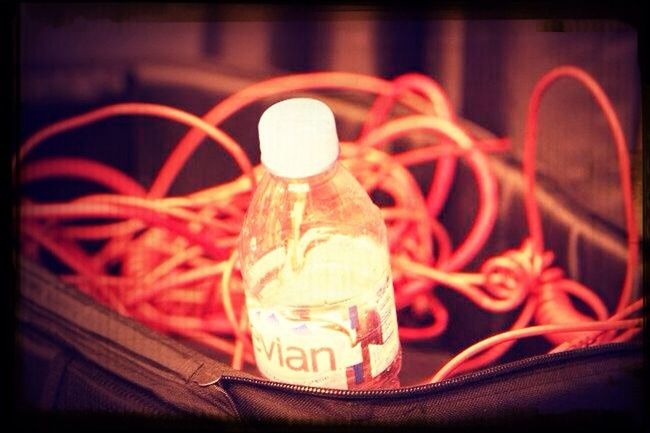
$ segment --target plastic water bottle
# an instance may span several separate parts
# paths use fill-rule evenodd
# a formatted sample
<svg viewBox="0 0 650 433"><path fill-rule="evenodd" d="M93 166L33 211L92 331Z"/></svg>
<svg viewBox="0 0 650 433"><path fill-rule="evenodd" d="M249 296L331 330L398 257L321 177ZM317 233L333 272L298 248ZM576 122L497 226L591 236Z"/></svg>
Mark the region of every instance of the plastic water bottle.
<svg viewBox="0 0 650 433"><path fill-rule="evenodd" d="M398 374L401 366L401 355L385 225L379 210L355 178L338 162L339 146L334 117L328 106L316 99L296 98L279 102L266 110L259 121L261 160L267 170L254 194L243 225L239 247L242 274L244 278L247 308L256 362L260 373L269 379L287 383L337 389L399 388Z"/></svg>

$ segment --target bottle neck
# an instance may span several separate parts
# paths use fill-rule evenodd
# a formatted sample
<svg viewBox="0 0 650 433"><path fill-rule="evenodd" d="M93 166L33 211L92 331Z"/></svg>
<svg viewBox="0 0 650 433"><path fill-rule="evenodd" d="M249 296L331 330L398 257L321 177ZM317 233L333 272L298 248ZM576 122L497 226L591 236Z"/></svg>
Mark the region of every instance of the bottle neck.
<svg viewBox="0 0 650 433"><path fill-rule="evenodd" d="M327 168L322 172L315 175L306 177L298 178L291 178L279 176L274 174L269 171L266 172L274 179L278 181L289 185L294 184L308 184L313 186L321 184L327 182L333 178L338 171L340 164L338 160L336 160Z"/></svg>

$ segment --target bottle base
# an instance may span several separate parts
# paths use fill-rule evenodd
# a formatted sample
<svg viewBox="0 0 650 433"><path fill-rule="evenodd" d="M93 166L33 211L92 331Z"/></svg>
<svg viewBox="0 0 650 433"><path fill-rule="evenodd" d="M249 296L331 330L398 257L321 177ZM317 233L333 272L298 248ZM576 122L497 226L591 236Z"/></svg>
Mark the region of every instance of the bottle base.
<svg viewBox="0 0 650 433"><path fill-rule="evenodd" d="M376 377L369 381L358 384L348 389L352 390L362 390L385 389L397 389L401 387L399 376L402 360L402 352L400 347L395 358L389 367Z"/></svg>
<svg viewBox="0 0 650 433"><path fill-rule="evenodd" d="M402 352L400 347L395 358L389 367L377 376L371 380L356 384L353 385L347 388L333 388L335 389L350 390L354 391L359 390L396 389L400 389L401 385L399 378L399 374L401 369L402 357ZM260 377L270 380L278 380L276 379L270 378L265 375L258 369L257 371ZM314 386L316 385L304 384L308 386Z"/></svg>

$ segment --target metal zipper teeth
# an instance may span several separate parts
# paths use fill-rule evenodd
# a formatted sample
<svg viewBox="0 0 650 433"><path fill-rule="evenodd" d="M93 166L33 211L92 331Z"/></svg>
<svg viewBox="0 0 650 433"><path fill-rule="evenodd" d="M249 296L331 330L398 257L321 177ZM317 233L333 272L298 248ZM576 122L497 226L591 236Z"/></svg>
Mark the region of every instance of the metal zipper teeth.
<svg viewBox="0 0 650 433"><path fill-rule="evenodd" d="M290 384L267 380L236 376L224 375L217 381L228 380L278 389L300 392L304 394L326 397L350 397L359 398L408 396L428 391L456 386L466 382L470 382L493 375L497 375L511 370L515 371L532 366L541 365L553 361L563 361L585 355L593 355L614 349L621 350L638 348L635 343L607 343L599 346L575 349L558 353L541 355L491 367L475 372L444 380L439 382L398 389L368 390L347 390L318 388L309 386Z"/></svg>

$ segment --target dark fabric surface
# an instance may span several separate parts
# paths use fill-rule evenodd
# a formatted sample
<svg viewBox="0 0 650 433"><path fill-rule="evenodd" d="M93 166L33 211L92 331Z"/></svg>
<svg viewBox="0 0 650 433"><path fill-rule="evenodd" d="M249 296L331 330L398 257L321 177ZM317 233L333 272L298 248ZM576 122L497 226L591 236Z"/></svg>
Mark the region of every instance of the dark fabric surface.
<svg viewBox="0 0 650 433"><path fill-rule="evenodd" d="M641 351L637 346L621 346L594 354L576 355L573 359L528 365L532 360L512 364L516 367L506 372L495 372L479 377L467 377L463 380L442 382L438 387L402 389L398 395L344 397L314 396L306 392L287 390L277 387L246 383L235 379L224 378L219 382L233 399L243 420L256 424L267 422L294 422L361 423L398 425L413 423L446 426L465 423L476 424L480 422L505 422L509 417L533 418L545 415L568 415L584 412L604 412L627 417L632 424L640 425L642 413Z"/></svg>
<svg viewBox="0 0 650 433"><path fill-rule="evenodd" d="M24 262L21 274L21 296L18 314L20 328L18 334L22 358L21 369L23 388L23 406L44 409L51 407L62 410L127 411L151 413L188 413L227 419L236 416L227 396L217 390L198 385L209 382L231 369L175 341L103 307L73 288L60 283L52 275ZM37 379L44 374L45 379Z"/></svg>

